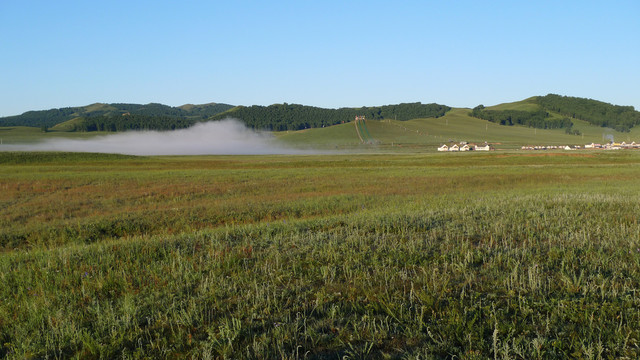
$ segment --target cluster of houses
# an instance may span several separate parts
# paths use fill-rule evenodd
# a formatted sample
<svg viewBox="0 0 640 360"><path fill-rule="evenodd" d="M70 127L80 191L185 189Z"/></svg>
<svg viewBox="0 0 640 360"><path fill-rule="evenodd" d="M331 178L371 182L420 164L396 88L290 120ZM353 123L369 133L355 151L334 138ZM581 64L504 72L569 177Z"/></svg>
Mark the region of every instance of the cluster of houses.
<svg viewBox="0 0 640 360"><path fill-rule="evenodd" d="M618 143L612 142L604 144L599 144L593 143L584 145L583 147L578 145L570 146L569 145L563 146L549 145L551 146L522 146L521 150L557 150L555 149L567 150L590 149L618 150L623 149L640 149L640 144L637 144L634 142L627 144L626 142Z"/></svg>
<svg viewBox="0 0 640 360"><path fill-rule="evenodd" d="M577 145L573 146L565 145L566 146L548 145L537 145L535 146L523 146L522 145L521 150L576 150L581 148L581 147Z"/></svg>
<svg viewBox="0 0 640 360"><path fill-rule="evenodd" d="M451 152L468 151L490 151L491 149L490 145L485 143L484 145L469 144L465 142L458 144L448 145L444 144L436 149L439 151Z"/></svg>
<svg viewBox="0 0 640 360"><path fill-rule="evenodd" d="M605 144L604 145L591 143L584 146L585 149L605 149L609 150L632 149L640 149L640 145L635 142L627 143L623 141L622 143L617 143L613 142Z"/></svg>

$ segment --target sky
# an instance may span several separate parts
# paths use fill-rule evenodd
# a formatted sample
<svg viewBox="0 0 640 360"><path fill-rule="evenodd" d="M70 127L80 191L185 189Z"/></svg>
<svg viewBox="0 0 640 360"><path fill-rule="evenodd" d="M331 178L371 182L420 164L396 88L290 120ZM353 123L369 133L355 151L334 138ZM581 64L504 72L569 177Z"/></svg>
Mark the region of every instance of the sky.
<svg viewBox="0 0 640 360"><path fill-rule="evenodd" d="M316 1L135 1L66 1L0 0L0 116L18 115L26 111L99 103L161 103L173 106L214 102L235 105L267 105L285 102L330 108L372 106L410 102L437 103L455 107L487 106L550 93L589 98L620 105L631 105L640 111L640 1L578 1Z"/></svg>

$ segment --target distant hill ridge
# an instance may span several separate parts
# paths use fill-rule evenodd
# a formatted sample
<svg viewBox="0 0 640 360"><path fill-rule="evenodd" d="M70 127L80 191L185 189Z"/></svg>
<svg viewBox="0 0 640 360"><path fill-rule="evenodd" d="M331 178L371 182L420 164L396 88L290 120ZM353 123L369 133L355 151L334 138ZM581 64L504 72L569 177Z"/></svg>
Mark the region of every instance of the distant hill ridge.
<svg viewBox="0 0 640 360"><path fill-rule="evenodd" d="M86 119L103 117L103 118L132 115L149 118L153 117L176 118L195 121L200 120L204 120L211 116L227 110L234 107L232 105L213 103L198 105L193 105L189 104L178 107L173 107L157 103L143 104L112 103L112 104L99 103L89 105L80 107L70 107L37 111L29 111L19 115L0 118L0 126L28 126L39 127L43 126L50 127L75 119L80 118Z"/></svg>
<svg viewBox="0 0 640 360"><path fill-rule="evenodd" d="M251 128L274 131L299 130L310 128L316 128L335 125L354 120L355 116L363 116L367 119L374 120L391 119L403 121L419 118L435 118L443 116L451 107L434 103L430 104L424 104L417 102L371 107L330 109L294 104L276 104L268 106L259 106L255 105L249 107L239 106L222 113L213 116L211 120L219 120L229 117L239 119Z"/></svg>
<svg viewBox="0 0 640 360"><path fill-rule="evenodd" d="M385 119L403 121L415 119L441 117L451 110L449 106L437 104L423 104L418 102L368 107L331 109L295 104L275 104L267 106L236 106L214 103L197 105L187 104L177 107L154 103L147 104L97 103L81 107L71 107L39 111L28 111L21 115L0 118L0 126L23 126L42 127L58 131L117 131L151 129L156 130L170 130L188 127L197 122L235 117L253 129L279 131L326 127L351 121L356 116L364 115L368 120L380 120ZM515 125L546 129L563 128L569 133L578 132L572 128L576 119L592 125L627 132L640 123L640 113L631 106L621 106L590 99L549 94L545 96L536 96L521 101L486 107L480 105L470 111L469 116L508 126Z"/></svg>
<svg viewBox="0 0 640 360"><path fill-rule="evenodd" d="M640 113L631 106L621 106L590 99L557 95L558 94L549 94L545 96L537 96L517 102L488 107L481 105L474 108L470 114L474 117L505 125L523 125L531 127L547 129L560 128L570 129L573 125L572 119L583 120L595 126L611 128L621 132L628 132L632 128L640 123Z"/></svg>

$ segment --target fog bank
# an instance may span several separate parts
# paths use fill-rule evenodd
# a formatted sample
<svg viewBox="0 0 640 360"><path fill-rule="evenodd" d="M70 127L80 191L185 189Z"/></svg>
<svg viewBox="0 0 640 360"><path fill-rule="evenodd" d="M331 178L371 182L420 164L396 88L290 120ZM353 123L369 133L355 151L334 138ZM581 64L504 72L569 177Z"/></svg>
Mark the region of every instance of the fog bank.
<svg viewBox="0 0 640 360"><path fill-rule="evenodd" d="M227 119L227 120L199 123L189 128L171 131L136 131L99 136L88 139L52 139L34 144L26 144L4 145L0 146L0 150L9 151L52 151L114 153L132 155L247 155L270 154L299 154L312 152L289 148L277 143L275 139L270 134L249 129L237 120Z"/></svg>

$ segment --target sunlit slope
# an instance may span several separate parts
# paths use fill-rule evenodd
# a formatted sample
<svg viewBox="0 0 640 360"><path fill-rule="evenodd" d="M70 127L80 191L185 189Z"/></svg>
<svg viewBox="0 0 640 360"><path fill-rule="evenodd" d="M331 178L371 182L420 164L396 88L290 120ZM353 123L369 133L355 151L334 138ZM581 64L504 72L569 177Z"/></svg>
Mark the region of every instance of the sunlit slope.
<svg viewBox="0 0 640 360"><path fill-rule="evenodd" d="M371 136L376 140L376 144L361 144L352 122L335 126L276 134L281 140L292 145L328 148L335 147L339 148L374 149L414 149L431 151L441 144L464 141L475 143L489 142L497 148L518 148L524 145L577 145L593 142L601 142L605 134L634 138L634 133L640 135L640 131L622 134L609 129L592 126L579 120L574 121L574 128L579 129L584 135L569 135L562 129L545 130L519 126L504 126L468 116L470 109L459 108L449 111L444 117L400 121L386 120L380 121L370 120L366 122Z"/></svg>
<svg viewBox="0 0 640 360"><path fill-rule="evenodd" d="M573 125L572 130L577 130L581 133L580 140L584 134L584 139L598 143L608 141L612 137L617 141L634 141L638 142L640 138L640 129L636 127L632 128L630 132L626 133L615 131L614 129L595 126L586 121L572 118ZM488 110L497 110L502 111L507 110L530 111L536 111L544 108L536 102L537 97L531 97L520 101L500 104L487 107ZM546 110L549 114L551 118L563 118L564 116L554 111ZM576 137L570 135L566 141L570 141Z"/></svg>
<svg viewBox="0 0 640 360"><path fill-rule="evenodd" d="M504 103L496 105L491 106L487 106L486 109L491 110L496 110L500 111L507 110L530 111L536 111L541 109L541 107L536 101L536 97L531 97L520 101L508 103Z"/></svg>
<svg viewBox="0 0 640 360"><path fill-rule="evenodd" d="M361 143L359 139L353 122L321 128L315 128L297 131L291 131L275 132L274 135L285 143L301 147L306 147L339 148L359 146Z"/></svg>
<svg viewBox="0 0 640 360"><path fill-rule="evenodd" d="M49 130L54 131L75 131L78 129L82 128L82 125L84 120L81 118L75 118L58 124L50 128Z"/></svg>

